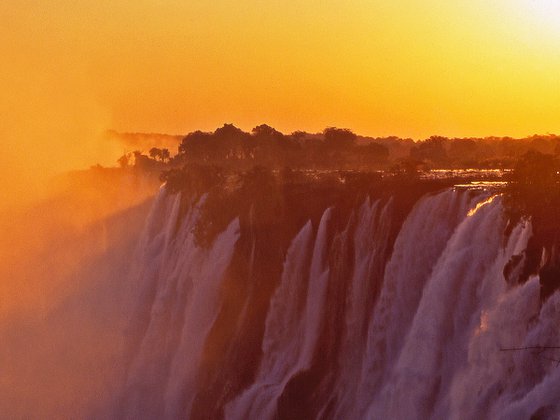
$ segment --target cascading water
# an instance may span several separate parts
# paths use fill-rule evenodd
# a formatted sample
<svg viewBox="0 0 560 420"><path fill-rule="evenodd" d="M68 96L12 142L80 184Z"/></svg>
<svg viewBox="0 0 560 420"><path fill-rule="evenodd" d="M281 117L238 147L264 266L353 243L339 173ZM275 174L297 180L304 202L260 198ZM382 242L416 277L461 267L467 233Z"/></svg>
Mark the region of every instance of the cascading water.
<svg viewBox="0 0 560 420"><path fill-rule="evenodd" d="M475 200L467 194L454 190L449 190L434 196L428 196L420 200L405 221L395 242L394 250L386 265L382 281L383 287L373 312L363 314L369 319L367 335L367 347L362 354L361 370L355 379L357 391L349 395L350 400L345 411L338 410L338 414L362 417L373 396L386 378L387 374L402 346L402 342L418 306L424 286L437 260L454 230L473 204Z"/></svg>
<svg viewBox="0 0 560 420"><path fill-rule="evenodd" d="M133 275L133 286L139 290L129 332L132 348L122 398L117 409L120 415L127 418L179 417L181 413L189 408L194 390L194 380L197 366L206 336L214 321L217 311L219 283L230 261L239 232L239 223L235 219L223 233L218 236L208 251L196 246L192 231L198 219L200 202L192 205L184 217L180 219L181 195L168 200L163 191L157 199L149 221L138 258L139 264Z"/></svg>
<svg viewBox="0 0 560 420"><path fill-rule="evenodd" d="M527 352L503 352L502 348L557 345L560 305L558 292L541 305L538 276L531 277L525 284L511 285L503 275L507 262L524 251L531 235L530 223L521 222L507 233L500 196L467 190L451 189L419 199L402 223L397 220L393 199L366 200L345 216L328 207L318 222L305 221L287 248L278 283L266 309L258 363L251 383L238 391L223 404L206 408L229 419L265 419L297 417L294 412L317 418L437 418L528 418L535 413L546 418L559 415L560 372L555 363ZM244 230L237 218L205 250L197 246L192 233L204 198L181 211L181 197L161 192L150 217L132 276L135 306L128 331L127 370L112 414L127 418L189 418L194 401L205 401L200 360L210 344L206 341L228 296L223 294L222 282L234 262L236 245ZM252 249L250 263L252 268L259 254ZM237 312L246 312L248 302L241 302Z"/></svg>

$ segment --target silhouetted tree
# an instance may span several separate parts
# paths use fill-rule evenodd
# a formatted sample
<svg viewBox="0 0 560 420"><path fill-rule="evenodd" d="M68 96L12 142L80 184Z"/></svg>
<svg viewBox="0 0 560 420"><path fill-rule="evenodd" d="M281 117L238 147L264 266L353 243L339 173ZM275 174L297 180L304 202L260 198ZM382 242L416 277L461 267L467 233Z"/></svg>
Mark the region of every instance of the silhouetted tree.
<svg viewBox="0 0 560 420"><path fill-rule="evenodd" d="M196 163L189 163L182 168L173 168L162 173L160 177L162 181L167 183L168 190L173 193L181 191L190 196L198 196L211 191L222 184L226 180L226 175L221 167L210 165L204 165Z"/></svg>
<svg viewBox="0 0 560 420"><path fill-rule="evenodd" d="M297 130L297 131L292 132L290 136L296 140L299 141L303 140L303 139L309 135L309 134L304 131Z"/></svg>
<svg viewBox="0 0 560 420"><path fill-rule="evenodd" d="M181 142L179 146L179 154L187 160L196 160L203 162L208 161L211 153L213 138L213 134L208 133L197 130L197 131L188 134Z"/></svg>
<svg viewBox="0 0 560 420"><path fill-rule="evenodd" d="M129 166L129 155L127 154L123 154L117 161L117 162L121 168L125 168Z"/></svg>
<svg viewBox="0 0 560 420"><path fill-rule="evenodd" d="M282 133L271 127L266 124L261 124L261 125L254 127L252 131L252 135L257 139L270 140L277 139L281 139L285 136Z"/></svg>
<svg viewBox="0 0 560 420"><path fill-rule="evenodd" d="M227 160L240 160L248 157L248 151L250 135L231 124L223 124L225 125L214 132L214 146L213 150L215 158Z"/></svg>
<svg viewBox="0 0 560 420"><path fill-rule="evenodd" d="M475 158L477 150L477 145L475 141L471 139L455 139L450 142L448 156L455 161L463 163L466 162L473 161Z"/></svg>
<svg viewBox="0 0 560 420"><path fill-rule="evenodd" d="M357 137L351 130L347 129L341 129L333 127L327 127L323 132L325 144L329 149L334 150L348 149L352 147L356 144Z"/></svg>
<svg viewBox="0 0 560 420"><path fill-rule="evenodd" d="M151 158L156 160L161 159L161 153L162 153L161 149L154 147L152 147L149 151L149 155Z"/></svg>
<svg viewBox="0 0 560 420"><path fill-rule="evenodd" d="M168 149L166 148L162 148L164 149L161 149L160 157L162 162L168 162L170 159L170 153Z"/></svg>
<svg viewBox="0 0 560 420"><path fill-rule="evenodd" d="M150 171L156 169L156 163L146 155L143 154L139 151L135 151L133 152L134 162L134 168L137 169L146 171Z"/></svg>
<svg viewBox="0 0 560 420"><path fill-rule="evenodd" d="M429 161L439 165L446 163L448 159L445 145L448 141L447 138L439 136L433 136L428 139L415 145L410 152L410 157L414 159L425 161Z"/></svg>

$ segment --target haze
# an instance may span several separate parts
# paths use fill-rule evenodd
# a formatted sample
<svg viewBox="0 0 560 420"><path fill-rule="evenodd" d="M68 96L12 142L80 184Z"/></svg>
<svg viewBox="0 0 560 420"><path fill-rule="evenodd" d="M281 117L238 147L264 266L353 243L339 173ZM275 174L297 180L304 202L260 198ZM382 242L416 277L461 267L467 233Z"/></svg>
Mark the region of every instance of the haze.
<svg viewBox="0 0 560 420"><path fill-rule="evenodd" d="M348 127L363 135L396 135L423 138L433 134L466 136L505 135L519 136L560 131L559 109L560 97L559 9L546 0L444 2L435 0L413 1L224 1L67 1L4 0L0 5L1 68L0 133L5 147L0 159L1 175L12 188L3 191L2 203L11 202L40 187L48 176L65 169L85 167L97 163L113 165L121 150L99 138L104 130L184 133L196 129L213 129L229 121L247 130L263 121L287 133L298 128L316 132L327 126Z"/></svg>
<svg viewBox="0 0 560 420"><path fill-rule="evenodd" d="M287 134L297 129L313 133L328 127L348 128L361 135L424 138L431 136L522 136L560 132L560 8L552 0L385 0L234 1L230 0L0 0L0 180L0 414L4 418L80 418L107 404L129 365L124 363L125 327L152 281L165 287L165 265L176 268L184 302L200 263L203 274L227 258L200 259L198 248L185 241L188 253L163 241L182 225L166 209L181 209L162 194L152 218L147 217L160 181L158 173L144 180L135 178L135 168L105 169L70 173L73 188L55 197L48 196L50 179L62 172L97 165L114 166L127 147L104 135L108 129L119 132L184 134L196 130L213 130L229 122L246 131L265 123ZM415 254L433 253L434 265L437 255L429 241L440 241L438 232L460 216L440 217L439 199L432 196L417 233L402 242L408 245L394 265L406 267L415 285L424 284L414 276L431 271L430 265L414 265ZM459 265L484 266L483 249L496 254L499 224L491 218L471 229L468 224L458 245L479 247L476 253L457 252ZM272 250L258 251L256 278L279 277L263 284L264 296L280 278L280 250L288 249L288 243L268 241L266 228L258 241ZM390 217L379 243L367 240L363 267L391 246L383 237L405 212L398 209ZM269 298L262 298L251 292L242 313L264 322ZM323 197L308 195L305 205L293 198L293 219L320 210ZM462 282L450 266L441 265L438 276L468 286L485 277L476 270ZM193 319L213 319L212 298L198 301ZM247 235L235 253L231 237L222 246L242 261L251 246ZM146 235L146 252L138 262L134 256L145 226L153 226ZM285 331L320 331L295 312L290 319L304 319L303 328L286 325ZM218 283L201 281L195 299L215 284L209 296L218 296ZM242 365L232 364L223 377L245 378ZM530 331L524 322L512 317L512 336ZM527 306L512 296L512 306L500 306L502 313L526 316L509 308ZM236 331L231 325L246 325L231 316L216 331ZM270 237L287 241L290 226L297 224L289 222ZM447 293L436 288L422 293L428 303ZM377 288L379 284L339 271L357 284ZM482 308L460 300L456 308L482 312ZM185 345L203 343L205 337L186 335ZM373 206L364 220L384 220ZM251 353L238 359L256 369ZM179 321L182 300L169 313ZM163 350L159 339L141 348ZM153 371L138 363L138 378ZM328 228L330 238L352 237ZM227 206L216 200L218 212L228 215ZM161 135L158 148L175 139ZM278 262L271 271L264 266L268 258ZM325 238L323 255L337 255L328 246ZM425 227L434 226L435 235L420 234ZM479 261L462 262L464 256L481 256ZM243 292L234 291L232 309ZM495 206L488 206L472 218L476 219ZM314 348L305 341L301 355ZM168 163L145 160L164 169ZM192 229L186 225L182 238L188 238ZM557 144L540 139L554 151ZM250 351L261 355L260 343ZM340 248L354 250L354 241ZM246 210L241 220L254 219ZM233 201L252 206L250 199ZM490 311L490 328L497 323ZM353 266L350 260L335 269ZM246 273L241 262L235 272ZM407 303L410 319L415 308ZM153 393L147 402L161 397Z"/></svg>

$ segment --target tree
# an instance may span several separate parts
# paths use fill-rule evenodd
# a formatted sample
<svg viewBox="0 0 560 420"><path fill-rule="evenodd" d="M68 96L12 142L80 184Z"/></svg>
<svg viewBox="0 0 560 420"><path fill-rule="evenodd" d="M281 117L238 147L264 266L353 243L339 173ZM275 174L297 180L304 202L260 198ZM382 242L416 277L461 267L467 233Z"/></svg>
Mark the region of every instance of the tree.
<svg viewBox="0 0 560 420"><path fill-rule="evenodd" d="M152 147L149 151L149 156L153 159L157 160L160 159L161 161L162 151L162 150L158 148L154 147Z"/></svg>
<svg viewBox="0 0 560 420"><path fill-rule="evenodd" d="M297 130L293 132L289 135L297 141L301 141L310 135L307 132L299 130Z"/></svg>
<svg viewBox="0 0 560 420"><path fill-rule="evenodd" d="M123 154L117 161L117 162L121 168L125 168L129 166L129 155L127 154Z"/></svg>
<svg viewBox="0 0 560 420"><path fill-rule="evenodd" d="M520 217L532 217L535 229L547 229L558 224L557 219L557 211L560 204L560 163L554 155L550 155L531 150L523 155L517 163L511 175L506 192L506 208L511 216Z"/></svg>
<svg viewBox="0 0 560 420"><path fill-rule="evenodd" d="M323 132L325 145L332 150L339 150L350 149L355 145L357 140L357 136L351 130L347 129L341 129L333 127L327 127Z"/></svg>
<svg viewBox="0 0 560 420"><path fill-rule="evenodd" d="M410 157L417 160L430 161L439 165L447 163L448 158L445 145L449 140L445 137L437 136L433 136L419 143L410 150Z"/></svg>
<svg viewBox="0 0 560 420"><path fill-rule="evenodd" d="M187 160L193 160L204 161L208 160L210 153L210 145L213 141L213 135L210 133L206 133L199 130L190 133L184 137L178 149L179 155L186 157Z"/></svg>
<svg viewBox="0 0 560 420"><path fill-rule="evenodd" d="M133 152L134 162L134 167L137 169L147 171L153 170L155 166L154 161L152 160L147 156L143 154L139 151L135 151Z"/></svg>
<svg viewBox="0 0 560 420"><path fill-rule="evenodd" d="M266 124L263 124L256 127L252 130L252 139L253 147L251 148L252 156L261 164L272 167L281 167L287 164L293 164L290 160L293 154L299 151L301 147L297 140L291 136L287 136Z"/></svg>
<svg viewBox="0 0 560 420"><path fill-rule="evenodd" d="M168 149L166 148L162 148L164 149L161 149L160 157L162 162L168 162L170 159L170 153Z"/></svg>
<svg viewBox="0 0 560 420"><path fill-rule="evenodd" d="M276 138L277 139L281 139L283 136L283 134L272 127L271 127L266 124L262 124L252 129L252 134L255 138L260 139L272 140Z"/></svg>
<svg viewBox="0 0 560 420"><path fill-rule="evenodd" d="M199 196L210 191L225 181L225 175L222 169L215 166L203 165L196 163L190 163L179 169L175 168L165 171L161 174L160 179L167 184L169 191L173 193L180 191L192 196Z"/></svg>
<svg viewBox="0 0 560 420"><path fill-rule="evenodd" d="M241 140L242 139L246 139L248 136L248 134L240 129L231 124L226 123L221 127L215 130L214 135L218 140L225 141L235 139Z"/></svg>
<svg viewBox="0 0 560 420"><path fill-rule="evenodd" d="M215 141L215 145L213 158L228 160L241 160L247 158L249 154L249 141L250 135L231 124L224 124L224 126L216 130L213 136Z"/></svg>
<svg viewBox="0 0 560 420"><path fill-rule="evenodd" d="M474 140L470 139L455 139L450 143L449 152L449 157L461 163L471 161L475 159L477 148L477 144Z"/></svg>

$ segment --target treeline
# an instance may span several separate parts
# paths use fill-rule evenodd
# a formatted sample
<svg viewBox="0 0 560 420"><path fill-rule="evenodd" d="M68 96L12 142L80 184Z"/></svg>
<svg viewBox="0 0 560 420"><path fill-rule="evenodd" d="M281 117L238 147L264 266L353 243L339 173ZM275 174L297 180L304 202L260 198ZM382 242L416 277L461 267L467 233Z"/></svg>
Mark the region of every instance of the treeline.
<svg viewBox="0 0 560 420"><path fill-rule="evenodd" d="M224 230L234 217L240 217L242 224L249 220L258 226L273 224L283 214L285 220L291 218L300 219L303 224L312 214L316 223L326 208L337 205L338 210L350 212L367 197L376 198L394 199L408 208L423 194L451 186L462 180L454 178L423 180L416 177L404 176L392 176L384 177L380 172L356 171L328 171L318 174L311 171L303 171L286 168L275 170L262 166L255 166L247 170L233 171L217 166L188 164L180 168L174 168L164 172L161 179L166 183L166 190L172 194L181 193L182 212L197 202L201 201L200 218L193 232L197 244L204 247L211 244L216 235Z"/></svg>
<svg viewBox="0 0 560 420"><path fill-rule="evenodd" d="M416 142L409 138L405 139L394 137L373 138L369 137L358 137L358 141L364 143L373 142L385 146L389 152L389 160L394 164L401 164L414 165L420 168L429 169L456 169L460 168L491 169L513 169L520 158L530 152L560 156L560 136L553 134L546 135L535 135L523 138L499 137L471 138L451 138L440 136L435 136Z"/></svg>
<svg viewBox="0 0 560 420"><path fill-rule="evenodd" d="M278 169L285 167L296 169L383 170L399 167L424 169L467 168L512 168L523 155L530 151L559 156L560 152L560 135L539 135L518 139L507 137L469 138L451 138L436 136L416 142L409 138L387 137L361 137L347 129L328 127L322 133L312 134L301 131L285 134L265 124L257 126L249 133L228 123L212 132L195 131L183 137L176 150L153 147L147 155L138 151L127 154L119 159L120 166L140 165L146 168L157 166L154 161L176 167L192 163L220 166L237 169L247 169L257 165Z"/></svg>
<svg viewBox="0 0 560 420"><path fill-rule="evenodd" d="M254 128L250 134L230 124L226 124L212 133L196 131L187 135L179 145L178 152L174 159L177 164L194 163L217 165L224 165L228 167L251 167L258 165L270 168L319 169L333 168L362 170L381 167L388 162L389 154L388 148L375 142L363 145L357 143L358 138L351 130L335 128L327 128L319 135L311 135L302 131L286 135L267 125L261 125Z"/></svg>
<svg viewBox="0 0 560 420"><path fill-rule="evenodd" d="M560 154L560 136L554 135L536 135L527 138L515 139L509 137L469 138L449 138L438 136L433 136L426 140L416 144L410 149L409 156L433 167L472 168L513 168L518 160L527 153L532 151L544 154Z"/></svg>
<svg viewBox="0 0 560 420"><path fill-rule="evenodd" d="M424 193L450 187L459 182L469 181L463 178L423 179L408 173L385 173L370 171L353 171L335 170L319 173L315 171L295 170L286 167L279 170L258 166L245 170L228 170L220 166L191 163L164 171L161 179L167 183L167 188L170 193L182 192L183 207L202 199L201 218L194 231L195 238L199 246L208 246L234 217L240 216L242 220L249 219L258 225L269 226L282 214L298 214L298 208L315 207L320 210L332 206L351 208L366 197L392 197L409 203L408 208ZM504 276L510 283L523 283L533 275L538 274L541 282L541 299L545 299L560 288L560 220L557 213L560 208L560 157L531 150L520 157L506 178L507 184L496 192L502 193L507 223L506 237L520 220L531 221L532 234L527 247L521 254L513 257L504 268ZM309 209L305 214L318 213Z"/></svg>
<svg viewBox="0 0 560 420"><path fill-rule="evenodd" d="M411 193L430 184L418 175L423 169L467 168L512 169L502 180L509 181L503 191L506 214L512 228L519 219L532 220L533 234L525 254L508 264L507 271L518 273L516 281L524 281L532 274L540 274L543 299L560 287L560 220L557 215L560 204L560 137L555 135L537 135L521 139L491 137L487 138L450 138L434 136L419 142L395 137L379 138L359 137L348 129L328 128L317 134L298 132L286 135L267 125L258 126L248 133L228 123L213 132L195 131L182 138L174 155L166 148L152 147L147 154L136 151L121 157L118 162L122 167L160 175L170 192L182 191L184 199L189 200L206 196L202 217L195 234L199 244L207 244L237 214L261 215L264 220L280 211L286 198L299 191L298 206L314 190L314 196L338 202L352 202L356 196L381 191L389 192L409 188L409 192L399 196L412 197ZM446 185L453 185L454 179L445 179ZM254 201L261 196L264 201Z"/></svg>

